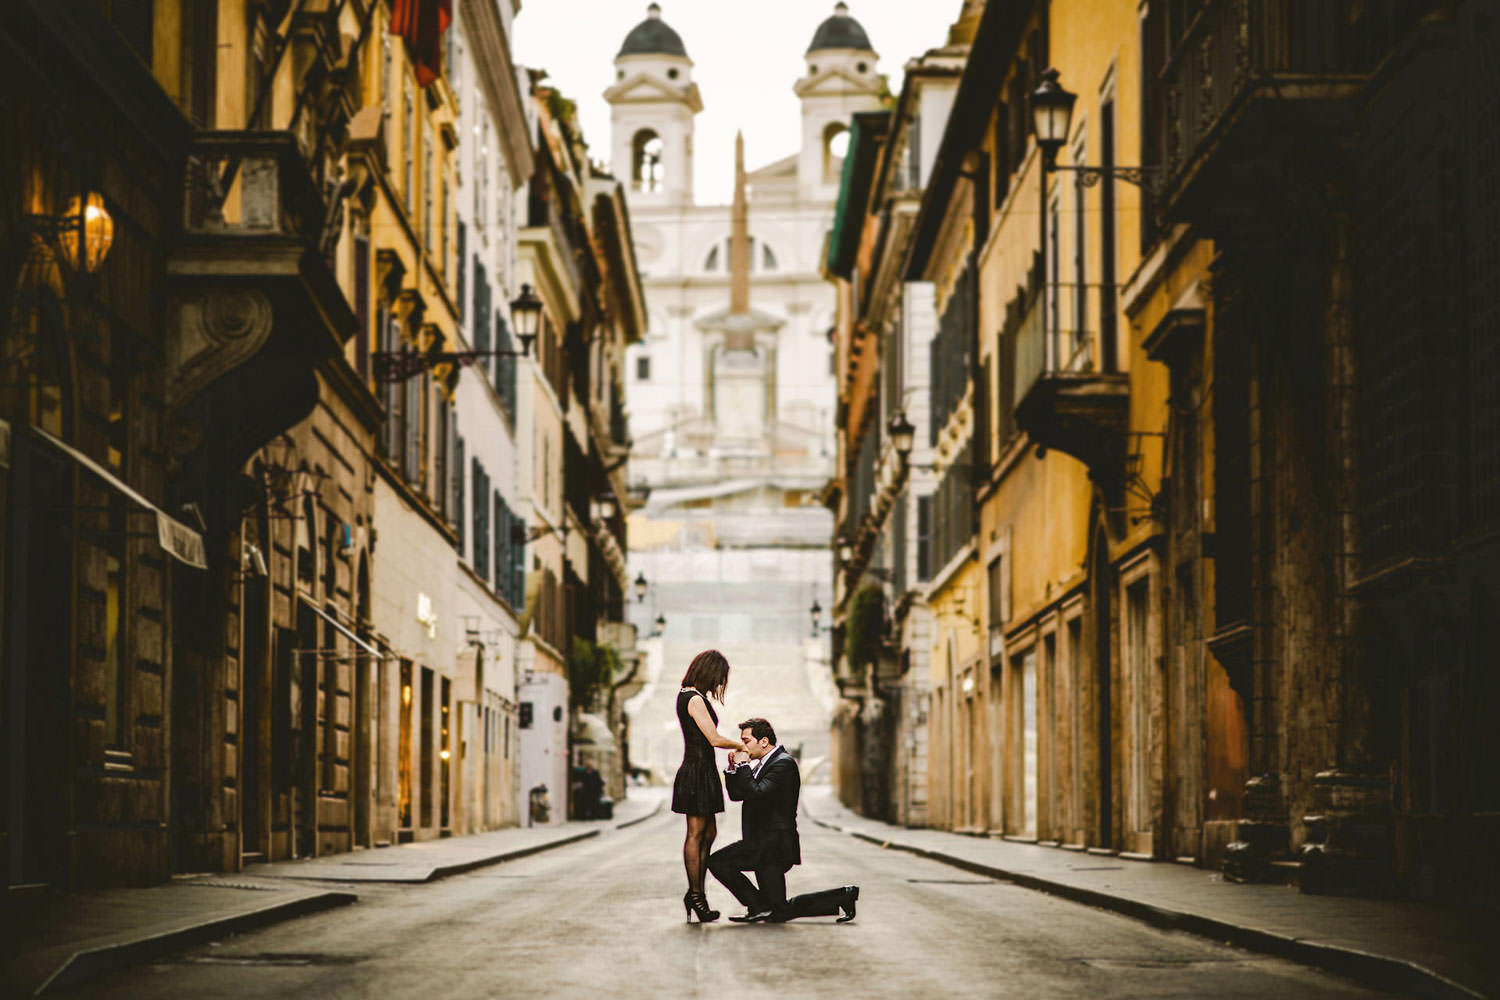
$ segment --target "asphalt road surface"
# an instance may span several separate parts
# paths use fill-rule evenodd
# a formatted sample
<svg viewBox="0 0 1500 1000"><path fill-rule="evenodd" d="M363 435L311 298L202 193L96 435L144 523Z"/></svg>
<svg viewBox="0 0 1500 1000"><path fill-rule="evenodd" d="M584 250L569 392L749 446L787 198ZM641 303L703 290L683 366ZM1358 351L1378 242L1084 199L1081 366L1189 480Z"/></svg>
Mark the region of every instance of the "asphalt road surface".
<svg viewBox="0 0 1500 1000"><path fill-rule="evenodd" d="M854 883L862 887L856 922L838 926L831 917L780 925L686 924L681 904L680 817L663 812L647 822L546 853L423 886L358 886L359 903L232 938L78 987L67 996L135 998L296 998L711 997L735 1000L753 997L1073 997L1314 998L1380 995L1336 977L1181 934L864 843L802 821L804 865L788 875L791 893ZM727 916L738 908L710 875L709 900ZM736 811L721 822L720 845L738 835Z"/></svg>

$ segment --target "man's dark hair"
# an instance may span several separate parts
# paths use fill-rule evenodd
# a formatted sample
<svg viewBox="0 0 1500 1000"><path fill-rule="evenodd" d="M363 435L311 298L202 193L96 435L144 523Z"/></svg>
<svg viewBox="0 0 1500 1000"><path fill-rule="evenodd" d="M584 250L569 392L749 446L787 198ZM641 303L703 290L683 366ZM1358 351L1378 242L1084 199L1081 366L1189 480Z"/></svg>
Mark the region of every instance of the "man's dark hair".
<svg viewBox="0 0 1500 1000"><path fill-rule="evenodd" d="M751 731L752 738L756 740L767 739L773 746L777 744L777 739L773 727L766 719L757 717L741 722L738 727L742 731L747 729Z"/></svg>

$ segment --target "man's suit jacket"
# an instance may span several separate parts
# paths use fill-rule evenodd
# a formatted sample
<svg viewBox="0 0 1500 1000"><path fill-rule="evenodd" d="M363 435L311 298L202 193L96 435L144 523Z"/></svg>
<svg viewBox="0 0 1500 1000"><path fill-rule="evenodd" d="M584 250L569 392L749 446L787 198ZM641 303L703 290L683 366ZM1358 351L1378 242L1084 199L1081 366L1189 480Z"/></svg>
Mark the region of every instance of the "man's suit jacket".
<svg viewBox="0 0 1500 1000"><path fill-rule="evenodd" d="M747 762L726 775L726 786L730 799L743 802L742 825L743 840L753 851L759 867L787 869L801 863L799 839L796 822L800 789L800 774L796 760L779 746L763 760L758 776Z"/></svg>

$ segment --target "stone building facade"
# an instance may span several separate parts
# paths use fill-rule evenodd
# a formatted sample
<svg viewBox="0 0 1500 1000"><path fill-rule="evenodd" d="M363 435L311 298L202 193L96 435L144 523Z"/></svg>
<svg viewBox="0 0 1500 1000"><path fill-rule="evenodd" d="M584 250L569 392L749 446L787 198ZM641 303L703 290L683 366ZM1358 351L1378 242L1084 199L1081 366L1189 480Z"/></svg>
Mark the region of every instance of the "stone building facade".
<svg viewBox="0 0 1500 1000"><path fill-rule="evenodd" d="M940 465L955 477L950 521L969 525L932 543L955 558L924 590L935 620L928 822L1141 859L1188 860L1240 880L1296 879L1305 892L1397 893L1490 903L1496 898L1489 811L1494 783L1481 770L1494 691L1485 663L1495 596L1483 579L1491 534L1493 281L1467 281L1489 258L1480 232L1498 202L1481 184L1496 113L1483 63L1492 46L1492 19L1480 4L1203 1L1101 15L1096 5L1052 2L978 5L974 39L912 236L907 277L934 280L939 318L931 381ZM1044 151L1029 120L1037 93L1055 85L1075 91L1067 133Z"/></svg>
<svg viewBox="0 0 1500 1000"><path fill-rule="evenodd" d="M544 370L549 384L608 385L576 409L598 428L617 427L624 344L643 324L622 195L601 176L573 206L568 256L609 277L600 335L569 343L558 324L540 354L498 349L516 278L523 186L536 184L532 148L541 138L528 75L503 70L514 3L464 2L462 28L442 30L443 66L392 33L390 5L362 0L317 4L160 0L146 4L18 4L0 24L6 54L0 213L0 503L6 539L0 589L0 733L6 763L0 836L7 885L42 891L158 882L177 872L234 871L258 861L319 855L511 824L519 821L521 642L528 629L561 650L574 623L621 619L624 519L575 515L574 543L590 533L574 564L605 566L565 618L561 564L551 593L530 589L536 516L519 494L533 486L514 435L533 426L517 384ZM558 439L537 477L554 499L596 495L601 480L623 496L624 463L568 464ZM457 152L480 107L496 132L485 197ZM492 213L484 261L465 253L459 193Z"/></svg>

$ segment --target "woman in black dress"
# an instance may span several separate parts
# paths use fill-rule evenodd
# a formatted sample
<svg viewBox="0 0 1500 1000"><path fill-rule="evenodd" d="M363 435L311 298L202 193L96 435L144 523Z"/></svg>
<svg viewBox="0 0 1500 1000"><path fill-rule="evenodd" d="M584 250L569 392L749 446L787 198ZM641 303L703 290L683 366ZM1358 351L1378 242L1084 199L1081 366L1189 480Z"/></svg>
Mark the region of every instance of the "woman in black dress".
<svg viewBox="0 0 1500 1000"><path fill-rule="evenodd" d="M710 695L722 704L729 671L728 661L721 652L710 650L698 654L687 668L676 703L676 712L684 739L684 758L674 781L672 811L686 815L686 837L684 845L684 860L689 886L684 898L684 906L689 922L695 913L701 923L716 920L720 914L708 907L704 887L706 864L716 833L716 814L724 811L724 798L713 748L743 749L741 742L721 736L717 729L717 716L708 700Z"/></svg>

